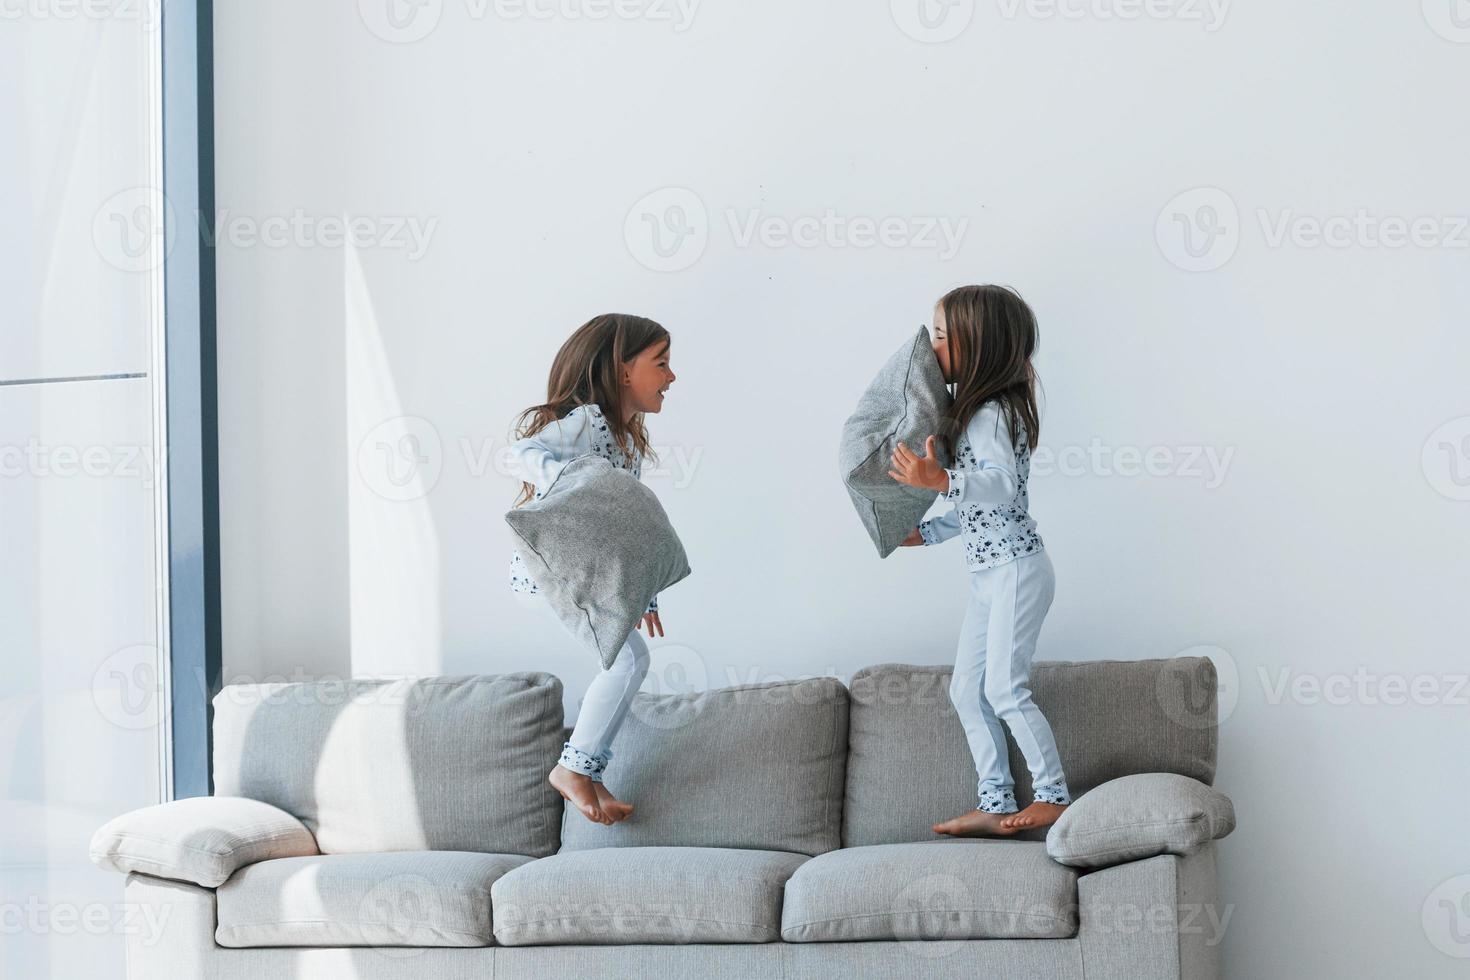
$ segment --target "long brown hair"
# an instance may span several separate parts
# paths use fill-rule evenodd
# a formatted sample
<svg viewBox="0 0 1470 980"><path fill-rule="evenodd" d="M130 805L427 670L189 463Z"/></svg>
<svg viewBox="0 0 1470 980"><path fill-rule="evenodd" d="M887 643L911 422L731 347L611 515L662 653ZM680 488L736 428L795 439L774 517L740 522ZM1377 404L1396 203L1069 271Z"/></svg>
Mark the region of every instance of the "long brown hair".
<svg viewBox="0 0 1470 980"><path fill-rule="evenodd" d="M997 401L1006 419L1013 445L1024 432L1028 447L1036 448L1040 425L1036 388L1037 378L1031 361L1040 337L1034 312L1014 289L993 285L969 285L954 289L940 299L938 305L944 315L955 393L953 408L942 433L945 447L952 454L970 419L988 402Z"/></svg>
<svg viewBox="0 0 1470 980"><path fill-rule="evenodd" d="M575 331L558 351L549 373L546 401L522 411L515 427L515 439L532 436L550 424L561 419L578 406L598 405L617 445L624 448L632 441L632 454L657 460L651 449L642 413L637 413L624 423L622 366L652 346L670 343L670 333L654 320L626 314L605 314L594 317ZM516 506L534 497L535 487L524 483Z"/></svg>

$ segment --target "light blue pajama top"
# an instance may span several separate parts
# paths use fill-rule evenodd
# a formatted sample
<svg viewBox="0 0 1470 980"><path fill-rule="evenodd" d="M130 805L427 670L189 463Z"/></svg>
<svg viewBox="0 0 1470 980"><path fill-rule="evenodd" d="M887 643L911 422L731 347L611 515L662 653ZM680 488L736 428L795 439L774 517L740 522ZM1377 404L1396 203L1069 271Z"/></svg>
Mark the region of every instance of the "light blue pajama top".
<svg viewBox="0 0 1470 980"><path fill-rule="evenodd" d="M551 423L533 435L517 441L510 448L512 469L534 488L534 501L542 498L565 466L577 457L592 454L608 459L615 467L626 470L640 480L642 459L629 444L627 453L619 449L600 407L596 405L583 405L575 408L560 420ZM514 549L510 560L510 584L514 592L534 595L540 592L519 550ZM649 606L649 612L658 611L656 596Z"/></svg>
<svg viewBox="0 0 1470 980"><path fill-rule="evenodd" d="M950 486L941 499L955 503L950 512L941 517L923 521L918 527L926 545L936 545L959 534L964 542L968 567L973 571L1000 566L1025 556L1042 552L1044 545L1029 511L1028 483L1031 453L1023 430L1014 446L999 402L987 402L968 422L956 445L954 467L947 470Z"/></svg>

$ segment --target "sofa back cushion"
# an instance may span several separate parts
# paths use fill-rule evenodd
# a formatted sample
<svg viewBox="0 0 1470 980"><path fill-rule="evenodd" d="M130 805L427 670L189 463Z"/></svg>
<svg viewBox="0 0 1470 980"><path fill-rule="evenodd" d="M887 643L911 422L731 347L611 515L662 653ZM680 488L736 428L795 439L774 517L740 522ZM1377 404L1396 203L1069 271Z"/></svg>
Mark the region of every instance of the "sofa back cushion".
<svg viewBox="0 0 1470 980"><path fill-rule="evenodd" d="M1217 681L1214 666L1206 657L1183 657L1164 660L1035 663L1030 681L1034 699L1052 726L1073 798L1109 780L1136 773L1171 772L1211 783L1215 774ZM847 847L934 839L932 824L976 807L977 777L963 728L947 694L953 667L887 664L864 669L853 677L843 844ZM1026 762L1008 734L1010 766L1021 807L1032 801Z"/></svg>
<svg viewBox="0 0 1470 980"><path fill-rule="evenodd" d="M612 746L614 758L603 779L614 795L635 805L633 816L612 826L594 825L568 804L563 825L562 852L621 846L674 846L746 848L816 855L839 847L848 728L848 694L841 681L828 677L671 695L638 694Z"/></svg>
<svg viewBox="0 0 1470 980"><path fill-rule="evenodd" d="M549 673L532 672L497 675L226 686L214 699L215 794L262 800L293 814L312 831L323 854L408 850L444 850L543 856L557 851L561 800L545 780L560 751L564 714L561 682Z"/></svg>

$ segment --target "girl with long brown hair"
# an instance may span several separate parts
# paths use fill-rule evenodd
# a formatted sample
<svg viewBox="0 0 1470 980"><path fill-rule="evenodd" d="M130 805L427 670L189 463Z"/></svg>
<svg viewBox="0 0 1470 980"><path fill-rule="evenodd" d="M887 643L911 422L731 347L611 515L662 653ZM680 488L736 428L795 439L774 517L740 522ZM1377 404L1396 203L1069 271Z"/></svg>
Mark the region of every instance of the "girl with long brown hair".
<svg viewBox="0 0 1470 980"><path fill-rule="evenodd" d="M1052 730L1032 698L1028 677L1040 630L1054 594L1054 572L1029 509L1028 483L1031 453L1040 431L1033 362L1038 336L1035 314L1016 292L996 285L958 287L940 299L934 312L933 345L945 379L954 387L954 411L943 431L929 437L922 457L900 443L893 455L890 475L900 482L938 493L956 506L944 517L923 521L903 544L934 545L960 535L970 571L970 601L960 636L950 696L966 732L979 779L977 809L934 826L935 832L963 836L1007 835L1056 822L1071 800ZM1033 803L1018 812L1002 720L1015 739L1031 771ZM954 458L953 468L940 466L937 444Z"/></svg>
<svg viewBox="0 0 1470 980"><path fill-rule="evenodd" d="M670 335L661 325L644 317L606 313L586 322L562 345L551 366L546 401L525 410L520 417L510 459L524 482L518 504L543 496L566 465L579 456L595 453L640 478L642 462L652 455L644 415L659 412L675 376L670 366ZM611 665L591 681L573 730L548 780L564 798L572 802L589 820L608 825L628 817L634 807L615 798L601 781L613 754L610 747L649 668L648 647L635 628ZM510 573L512 591L533 595L539 592L518 550L512 553ZM641 622L649 636L664 636L656 596Z"/></svg>

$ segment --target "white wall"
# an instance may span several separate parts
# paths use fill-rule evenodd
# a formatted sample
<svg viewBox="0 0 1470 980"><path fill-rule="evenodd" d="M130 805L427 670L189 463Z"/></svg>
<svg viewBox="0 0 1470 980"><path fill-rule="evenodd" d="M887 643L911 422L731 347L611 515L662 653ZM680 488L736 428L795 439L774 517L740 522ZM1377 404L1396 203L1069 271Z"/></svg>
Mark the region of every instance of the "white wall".
<svg viewBox="0 0 1470 980"><path fill-rule="evenodd" d="M322 7L272 1L221 6L217 13L219 202L240 220L219 254L226 668L230 675L551 670L567 681L569 710L596 666L554 623L507 592L505 511L516 488L481 451L503 448L513 414L540 397L549 360L566 334L593 313L614 309L654 316L672 329L678 384L651 430L668 463L698 458L691 479L653 478L696 569L662 600L667 628L650 684L716 684L950 657L966 587L959 548L874 559L835 474L835 439L857 392L945 289L970 280L1015 283L1039 311L1047 405L1043 444L1070 465L1033 478L1033 507L1059 572L1058 597L1041 642L1044 658L1160 657L1209 646L1229 677L1218 784L1236 800L1241 828L1221 848L1230 976L1461 976L1470 939L1469 865L1464 749L1470 729L1461 605L1470 552L1467 258L1464 101L1470 52L1446 5L1232 4L1152 4L1178 16L1119 19L1128 2L1048 6L960 0L937 30L965 29L946 43L921 43L912 5L705 1L685 27L671 4L637 20L514 17L519 6L432 0L396 35L376 0ZM926 247L780 246L738 240L754 213L788 223L831 210L844 218L967 221L957 255ZM285 246L250 242L250 222L296 214L305 220L360 215L378 244L345 250L319 225ZM1272 239L1278 224L1362 213L1347 248ZM660 272L642 214L674 222L673 203L699 230ZM1194 273L1174 213L1206 223L1220 196L1222 236ZM1375 247L1380 220L1423 218L1437 246ZM395 245L395 217L433 230L421 257ZM1418 680L1421 705L1391 704L1394 683ZM1147 450L1165 475L1118 475ZM1327 681L1329 696L1278 685Z"/></svg>

